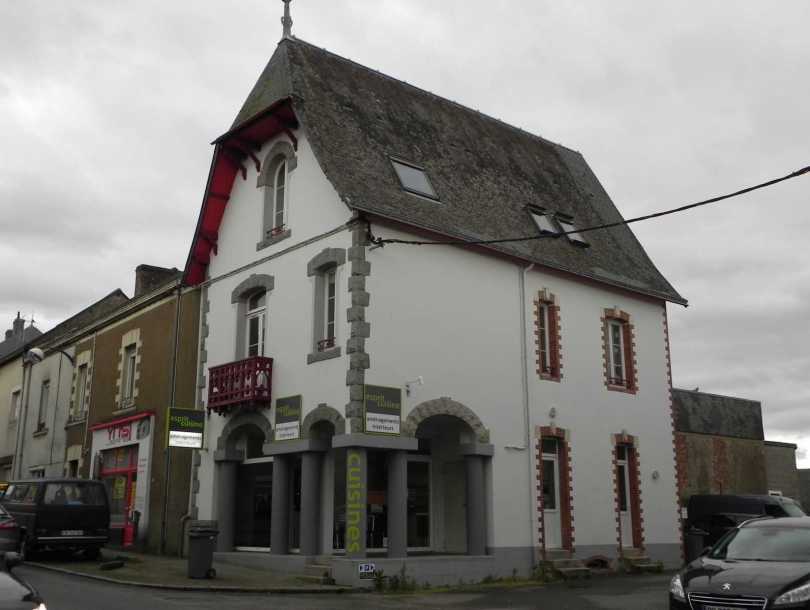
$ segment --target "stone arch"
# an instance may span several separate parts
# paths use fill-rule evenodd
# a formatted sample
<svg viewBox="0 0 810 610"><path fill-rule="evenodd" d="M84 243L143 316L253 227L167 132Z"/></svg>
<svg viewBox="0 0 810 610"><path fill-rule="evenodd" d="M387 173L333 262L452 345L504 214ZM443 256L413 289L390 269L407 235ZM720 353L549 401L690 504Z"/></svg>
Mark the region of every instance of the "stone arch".
<svg viewBox="0 0 810 610"><path fill-rule="evenodd" d="M321 421L328 421L334 425L336 435L345 434L346 426L345 418L334 408L326 404L320 404L313 410L307 414L302 423L302 438L310 438L310 431L313 425Z"/></svg>
<svg viewBox="0 0 810 610"><path fill-rule="evenodd" d="M447 397L443 397L424 402L416 406L409 414L402 427L402 435L414 437L420 424L428 418L438 415L447 415L460 419L469 425L479 442L484 443L490 443L490 432L483 424L478 416L468 407Z"/></svg>
<svg viewBox="0 0 810 610"><path fill-rule="evenodd" d="M232 304L242 302L251 293L257 290L263 289L268 292L273 290L274 286L274 276L263 274L253 274L244 280L232 291L231 300Z"/></svg>
<svg viewBox="0 0 810 610"><path fill-rule="evenodd" d="M297 167L297 160L295 150L291 144L284 140L279 140L271 146L264 158L262 165L262 169L259 174L257 180L257 187L267 186L272 184L274 169L279 165L275 162L280 158L287 159L287 173L291 172Z"/></svg>
<svg viewBox="0 0 810 610"><path fill-rule="evenodd" d="M269 420L259 413L249 412L240 414L230 419L224 428L217 441L217 450L222 451L234 451L237 438L236 432L245 425L253 425L261 429L265 437L265 442L270 442L273 438L272 426Z"/></svg>
<svg viewBox="0 0 810 610"><path fill-rule="evenodd" d="M339 248L326 248L310 260L307 266L307 275L311 277L326 268L333 266L340 266L344 264L346 259L346 253L345 249Z"/></svg>

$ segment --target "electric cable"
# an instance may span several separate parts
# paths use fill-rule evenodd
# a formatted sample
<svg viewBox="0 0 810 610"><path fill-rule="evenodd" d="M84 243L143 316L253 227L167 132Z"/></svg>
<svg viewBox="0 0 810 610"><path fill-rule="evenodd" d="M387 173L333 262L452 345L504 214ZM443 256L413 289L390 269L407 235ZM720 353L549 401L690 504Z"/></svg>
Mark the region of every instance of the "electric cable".
<svg viewBox="0 0 810 610"><path fill-rule="evenodd" d="M370 240L374 245L382 247L388 244L417 245L487 245L507 243L523 242L547 238L558 238L565 235L574 234L579 234L621 226L661 217L685 211L729 199L777 184L800 176L810 172L810 165L781 177L773 179L723 195L665 210L619 221L570 230L551 233L542 233L537 235L481 240L450 239L446 240L408 240L392 238L383 238L375 237Z"/></svg>

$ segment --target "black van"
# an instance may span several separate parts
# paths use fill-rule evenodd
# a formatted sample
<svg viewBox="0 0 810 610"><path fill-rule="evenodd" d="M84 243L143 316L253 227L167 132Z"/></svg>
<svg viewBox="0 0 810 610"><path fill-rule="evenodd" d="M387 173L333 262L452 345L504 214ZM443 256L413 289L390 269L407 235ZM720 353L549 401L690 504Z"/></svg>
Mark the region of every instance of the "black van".
<svg viewBox="0 0 810 610"><path fill-rule="evenodd" d="M20 554L29 558L37 551L46 549L83 550L86 557L93 558L98 556L102 546L109 541L110 513L108 498L103 484L99 481L78 479L39 479L11 481L0 502L16 520L21 528L20 541Z"/></svg>
<svg viewBox="0 0 810 610"><path fill-rule="evenodd" d="M684 530L685 535L702 535L702 548L712 546L728 531L735 528L743 522L753 518L765 516L777 517L801 517L806 516L800 505L793 499L781 496L763 495L694 495L689 498L687 509L687 526ZM695 552L686 554L691 556Z"/></svg>

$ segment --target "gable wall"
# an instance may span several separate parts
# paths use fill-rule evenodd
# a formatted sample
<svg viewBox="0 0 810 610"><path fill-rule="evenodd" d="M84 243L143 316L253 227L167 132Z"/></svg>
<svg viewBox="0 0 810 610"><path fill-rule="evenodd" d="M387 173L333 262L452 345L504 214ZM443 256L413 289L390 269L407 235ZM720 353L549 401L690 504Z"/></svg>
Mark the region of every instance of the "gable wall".
<svg viewBox="0 0 810 610"><path fill-rule="evenodd" d="M637 438L646 543L671 545L678 540L675 477L663 304L536 269L527 274L525 303L532 447L520 450L526 445L523 403L519 282L521 266L454 247L391 245L367 252L372 271L367 283L372 302L366 313L372 329L367 348L372 364L365 377L368 383L403 387L406 382L423 375L424 386L414 386L410 397L404 396L403 419L416 404L445 395L472 408L490 431L495 450L488 482L492 487L493 541L495 547L523 546L536 537L535 427L555 424L569 431L574 499L575 547L616 548L614 499L611 461L612 435L625 431ZM635 395L605 389L601 317L605 309L615 307L628 312L635 327L639 389ZM543 287L557 296L560 307L563 377L560 383L538 379L534 335L534 301ZM374 226L374 234L384 237L414 238L391 228ZM558 411L553 423L548 415L552 406ZM414 205L425 205L415 198Z"/></svg>

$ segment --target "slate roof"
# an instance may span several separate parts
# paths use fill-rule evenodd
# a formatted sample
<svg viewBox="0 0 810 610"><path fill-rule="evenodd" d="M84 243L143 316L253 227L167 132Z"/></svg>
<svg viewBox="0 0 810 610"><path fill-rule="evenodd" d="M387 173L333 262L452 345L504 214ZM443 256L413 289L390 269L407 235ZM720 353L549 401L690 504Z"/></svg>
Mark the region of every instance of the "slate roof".
<svg viewBox="0 0 810 610"><path fill-rule="evenodd" d="M676 431L759 440L764 440L761 406L760 402L741 398L673 388L672 394Z"/></svg>
<svg viewBox="0 0 810 610"><path fill-rule="evenodd" d="M354 209L464 240L493 239L537 234L537 230L526 209L528 203L572 216L578 227L617 221L622 217L580 153L363 66L298 39L285 39L280 43L237 116L229 133L240 130L278 101L289 97L320 165L345 203ZM587 233L591 248L578 248L563 238L489 246L508 255L681 304L687 303L658 271L628 226ZM391 155L424 166L442 202L437 203L403 192L390 162Z"/></svg>

